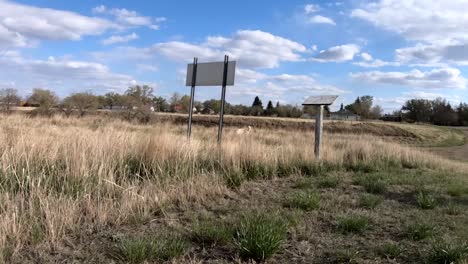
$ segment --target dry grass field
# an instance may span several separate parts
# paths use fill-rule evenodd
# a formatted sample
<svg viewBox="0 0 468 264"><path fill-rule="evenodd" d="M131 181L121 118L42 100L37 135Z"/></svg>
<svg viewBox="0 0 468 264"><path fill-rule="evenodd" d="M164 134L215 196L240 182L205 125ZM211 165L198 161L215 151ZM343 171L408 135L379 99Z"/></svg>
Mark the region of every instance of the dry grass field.
<svg viewBox="0 0 468 264"><path fill-rule="evenodd" d="M468 263L468 163L445 159L408 143L441 145L460 144L459 132L451 132L454 136L438 136L436 141L430 135L447 135L442 131L426 134L415 126L372 124L325 124L337 130L325 132L322 161L314 160L312 129L289 129L278 126L257 125L252 134L236 135L236 124L227 126L222 146L215 144L217 128L199 123L193 129L193 138L189 145L185 137L185 126L175 123L158 122L145 125L135 124L104 116L77 118L30 118L19 114L0 117L0 261L11 263L235 263L258 261L278 263Z"/></svg>

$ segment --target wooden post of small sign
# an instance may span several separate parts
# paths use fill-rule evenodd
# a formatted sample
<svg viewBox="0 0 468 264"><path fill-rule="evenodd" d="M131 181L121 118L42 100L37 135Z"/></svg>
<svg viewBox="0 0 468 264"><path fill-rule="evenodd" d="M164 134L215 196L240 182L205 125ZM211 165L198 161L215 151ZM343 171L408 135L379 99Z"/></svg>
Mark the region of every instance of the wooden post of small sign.
<svg viewBox="0 0 468 264"><path fill-rule="evenodd" d="M321 143L323 128L323 119L324 105L329 106L335 101L338 96L336 95L321 95L319 96L312 96L308 97L302 105L305 106L315 106L317 110L316 116L315 129L315 140L314 151L316 160L321 158Z"/></svg>
<svg viewBox="0 0 468 264"><path fill-rule="evenodd" d="M193 69L191 87L191 95L190 100L189 117L188 121L187 138L190 143L191 134L192 122L193 110L194 104L195 88L196 84L197 68L198 58L195 57L194 60L193 65Z"/></svg>
<svg viewBox="0 0 468 264"><path fill-rule="evenodd" d="M226 86L228 70L229 61L229 57L225 54L224 63L223 76L222 89L221 98L220 115L219 119L218 136L218 144L221 144L222 140L222 135L224 119L225 98L226 94Z"/></svg>
<svg viewBox="0 0 468 264"><path fill-rule="evenodd" d="M318 105L317 108L316 120L315 125L315 145L314 149L315 157L318 159L322 158L321 157L321 152L320 154L321 148L321 143L323 128L323 105Z"/></svg>

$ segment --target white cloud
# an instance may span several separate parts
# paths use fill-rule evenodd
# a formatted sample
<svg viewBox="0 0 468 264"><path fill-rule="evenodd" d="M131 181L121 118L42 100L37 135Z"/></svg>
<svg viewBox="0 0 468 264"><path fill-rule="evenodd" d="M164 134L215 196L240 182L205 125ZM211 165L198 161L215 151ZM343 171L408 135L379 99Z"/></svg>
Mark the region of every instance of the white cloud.
<svg viewBox="0 0 468 264"><path fill-rule="evenodd" d="M397 59L403 62L409 62L425 64L434 64L438 63L445 62L451 63L459 65L468 65L468 43L453 42L449 43L442 43L425 45L420 43L413 47L402 48L396 50Z"/></svg>
<svg viewBox="0 0 468 264"><path fill-rule="evenodd" d="M306 6L305 4L304 10L306 14L310 14L316 12L320 9L318 5L314 4L307 4Z"/></svg>
<svg viewBox="0 0 468 264"><path fill-rule="evenodd" d="M125 50L119 49L109 53L95 53L94 56L99 59L109 59L109 57L116 57L120 59L123 57L137 59L150 59L156 56L162 55L172 60L179 62L190 62L193 57L198 57L200 61L218 61L223 59L225 54L229 55L231 60L237 60L240 67L249 68L275 68L279 66L280 62L287 61L299 61L303 60L301 53L307 52L307 48L303 45L294 41L265 32L258 30L241 30L229 37L215 36L207 37L203 43L191 43L179 41L174 41L157 43L147 48L135 48L129 47Z"/></svg>
<svg viewBox="0 0 468 264"><path fill-rule="evenodd" d="M116 8L108 9L105 5L101 5L92 9L93 12L97 14L110 15L114 17L117 24L121 25L123 27L134 27L145 26L155 30L158 30L160 27L159 23L166 21L166 17L159 17L155 18L147 16L141 16L137 11L128 10L124 8L120 9Z"/></svg>
<svg viewBox="0 0 468 264"><path fill-rule="evenodd" d="M382 0L368 3L362 8L352 10L351 16L367 20L375 25L397 33L403 35L406 39L431 42L444 41L458 39L468 40L468 16L465 14L468 9L468 1L464 0L414 0L410 1L392 0Z"/></svg>
<svg viewBox="0 0 468 264"><path fill-rule="evenodd" d="M332 85L323 84L317 81L313 76L307 75L280 74L274 75L270 75L256 71L240 68L236 70L236 87L228 92L233 96L237 98L244 98L247 96L253 96L260 95L269 100L278 101L282 101L294 104L298 104L302 103L303 97L306 95L323 94L347 94L349 91L341 89Z"/></svg>
<svg viewBox="0 0 468 264"><path fill-rule="evenodd" d="M308 19L309 23L320 24L325 24L336 25L336 23L330 18L324 16L318 15L314 15Z"/></svg>
<svg viewBox="0 0 468 264"><path fill-rule="evenodd" d="M72 91L90 90L97 93L104 92L111 90L121 91L125 89L136 82L131 76L112 72L104 65L93 62L72 60L65 58L57 59L50 56L48 60L26 59L19 55L7 56L0 57L0 80L11 80L16 82L18 86L22 88L27 87L31 88L36 87L42 87L56 90L61 95L65 95Z"/></svg>
<svg viewBox="0 0 468 264"><path fill-rule="evenodd" d="M368 53L364 52L360 54L362 59L365 61L372 61L373 59L373 57Z"/></svg>
<svg viewBox="0 0 468 264"><path fill-rule="evenodd" d="M407 86L415 88L439 89L448 88L465 89L467 85L467 80L461 75L459 70L454 68L443 68L439 69L434 69L430 71L422 72L418 70L413 70L409 72L386 72L376 71L355 73L351 73L350 77L355 80L373 83Z"/></svg>
<svg viewBox="0 0 468 264"><path fill-rule="evenodd" d="M387 66L398 66L402 65L398 62L389 62L378 59L374 59L369 53L364 52L360 54L360 56L362 59L362 61L358 62L354 62L353 64L361 67L370 68L377 68Z"/></svg>
<svg viewBox="0 0 468 264"><path fill-rule="evenodd" d="M78 40L87 35L98 35L117 26L107 20L99 18L83 16L76 13L46 8L41 8L5 1L0 1L0 46L15 46L20 47L29 45L36 40Z"/></svg>
<svg viewBox="0 0 468 264"><path fill-rule="evenodd" d="M355 55L359 53L360 49L360 47L354 44L345 44L347 45L343 45L332 47L326 50L322 50L313 58L310 60L321 62L342 62L346 61L353 60Z"/></svg>
<svg viewBox="0 0 468 264"><path fill-rule="evenodd" d="M125 35L121 36L117 35L110 36L110 37L103 40L100 42L104 45L109 45L119 43L126 43L130 41L138 39L140 37L135 33L131 33L133 34Z"/></svg>
<svg viewBox="0 0 468 264"><path fill-rule="evenodd" d="M157 66L146 64L138 64L137 67L138 71L143 72L157 72L159 70Z"/></svg>

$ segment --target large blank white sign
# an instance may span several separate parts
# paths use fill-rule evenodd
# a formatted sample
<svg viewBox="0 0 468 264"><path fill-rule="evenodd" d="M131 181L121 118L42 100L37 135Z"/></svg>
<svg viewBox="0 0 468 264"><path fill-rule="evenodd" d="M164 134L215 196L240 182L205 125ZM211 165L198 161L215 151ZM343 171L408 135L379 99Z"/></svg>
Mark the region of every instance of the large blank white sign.
<svg viewBox="0 0 468 264"><path fill-rule="evenodd" d="M197 63L196 86L219 86L223 84L224 62L213 62L209 63ZM226 85L230 86L234 85L235 71L236 62L231 60L228 64L228 70L227 74ZM193 64L188 64L187 69L186 86L192 86Z"/></svg>

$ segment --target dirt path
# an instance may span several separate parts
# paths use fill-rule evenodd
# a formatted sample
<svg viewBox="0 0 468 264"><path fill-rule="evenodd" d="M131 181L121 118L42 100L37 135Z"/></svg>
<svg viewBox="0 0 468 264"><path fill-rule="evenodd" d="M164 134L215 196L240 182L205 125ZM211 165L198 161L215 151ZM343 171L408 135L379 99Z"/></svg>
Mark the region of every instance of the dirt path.
<svg viewBox="0 0 468 264"><path fill-rule="evenodd" d="M430 148L430 151L436 154L455 160L467 161L468 163L468 141L466 144L462 146L448 147L438 147ZM468 128L458 128L463 130L465 135L465 138L468 139Z"/></svg>

